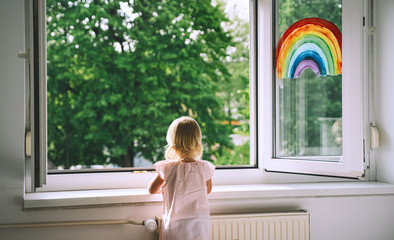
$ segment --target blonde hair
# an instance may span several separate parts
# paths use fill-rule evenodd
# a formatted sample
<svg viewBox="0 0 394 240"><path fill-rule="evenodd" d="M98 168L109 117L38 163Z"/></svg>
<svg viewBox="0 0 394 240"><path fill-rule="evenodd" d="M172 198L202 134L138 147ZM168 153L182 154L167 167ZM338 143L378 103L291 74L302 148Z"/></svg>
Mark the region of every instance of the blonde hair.
<svg viewBox="0 0 394 240"><path fill-rule="evenodd" d="M202 143L201 141L202 137L201 130L197 122L193 118L184 116L177 119L172 122L168 129L166 138L168 145L165 154L165 159L176 159L181 160L186 157L190 157L194 159L199 159L201 156L203 151L202 148Z"/></svg>

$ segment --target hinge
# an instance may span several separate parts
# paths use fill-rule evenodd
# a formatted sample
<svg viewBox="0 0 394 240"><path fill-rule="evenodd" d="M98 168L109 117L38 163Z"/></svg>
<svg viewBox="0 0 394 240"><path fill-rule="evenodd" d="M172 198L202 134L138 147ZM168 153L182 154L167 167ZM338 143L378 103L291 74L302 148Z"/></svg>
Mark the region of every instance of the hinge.
<svg viewBox="0 0 394 240"><path fill-rule="evenodd" d="M371 35L375 35L376 33L376 27L366 27L368 28L364 28L366 29L364 30L366 34Z"/></svg>
<svg viewBox="0 0 394 240"><path fill-rule="evenodd" d="M366 162L366 158L365 155L366 157L365 148L366 150L365 145L365 139L363 139L363 160L364 164Z"/></svg>
<svg viewBox="0 0 394 240"><path fill-rule="evenodd" d="M368 157L366 152L367 150L366 145L366 141L367 140L363 139L363 157L364 167L364 171L370 168L370 166L369 155ZM369 152L369 149L368 150Z"/></svg>

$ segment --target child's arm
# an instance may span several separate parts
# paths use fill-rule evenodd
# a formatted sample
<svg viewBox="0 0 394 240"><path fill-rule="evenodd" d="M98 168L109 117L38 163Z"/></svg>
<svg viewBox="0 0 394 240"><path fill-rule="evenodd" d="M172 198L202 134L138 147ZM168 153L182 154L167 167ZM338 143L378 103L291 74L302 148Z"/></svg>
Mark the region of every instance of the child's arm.
<svg viewBox="0 0 394 240"><path fill-rule="evenodd" d="M211 192L212 188L212 179L210 179L206 182L207 188L207 194L209 194Z"/></svg>
<svg viewBox="0 0 394 240"><path fill-rule="evenodd" d="M164 182L164 181L160 176L159 174L155 174L157 175L149 182L148 186L148 190L150 194L156 194L161 193L161 187Z"/></svg>

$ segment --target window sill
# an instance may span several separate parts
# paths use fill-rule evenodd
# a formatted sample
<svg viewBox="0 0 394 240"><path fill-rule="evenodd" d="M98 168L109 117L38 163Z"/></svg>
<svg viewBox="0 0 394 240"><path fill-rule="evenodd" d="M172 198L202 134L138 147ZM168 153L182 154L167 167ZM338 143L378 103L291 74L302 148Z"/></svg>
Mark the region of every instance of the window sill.
<svg viewBox="0 0 394 240"><path fill-rule="evenodd" d="M242 185L226 185L214 186L212 192L209 196L210 201L217 201L241 199L257 199L288 198L304 198L327 197L342 197L357 196L380 195L394 195L394 184L378 182L337 182L333 183L308 183L286 184L264 184ZM161 194L150 195L146 188L138 188L134 189L120 189L98 190L74 191L50 192L26 193L24 201L24 209L41 208L47 208L80 207L106 205L115 205L161 203L162 199Z"/></svg>

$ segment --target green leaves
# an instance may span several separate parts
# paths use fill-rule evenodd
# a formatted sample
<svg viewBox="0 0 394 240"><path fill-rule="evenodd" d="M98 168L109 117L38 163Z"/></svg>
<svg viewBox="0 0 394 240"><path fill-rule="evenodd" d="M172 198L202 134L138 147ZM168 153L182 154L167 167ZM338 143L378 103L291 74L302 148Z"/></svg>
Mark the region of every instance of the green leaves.
<svg viewBox="0 0 394 240"><path fill-rule="evenodd" d="M225 118L223 100L217 96L218 91L224 91L219 87L228 76L227 64L221 60L227 56L226 48L233 44L232 39L220 24L228 21L223 12L221 5L212 6L210 0L198 1L134 1L121 6L120 1L92 1L88 5L83 1L76 1L72 4L61 1L47 0L48 33L48 131L49 159L57 166L61 165L65 168L75 165L105 164L109 162L121 166L133 166L133 159L137 154L152 161L163 159L163 148L166 144L165 137L168 126L174 119L183 115L191 115L200 123L207 146L206 153L210 154L211 146L218 144L223 148L231 146L229 135L233 130L222 123Z"/></svg>

